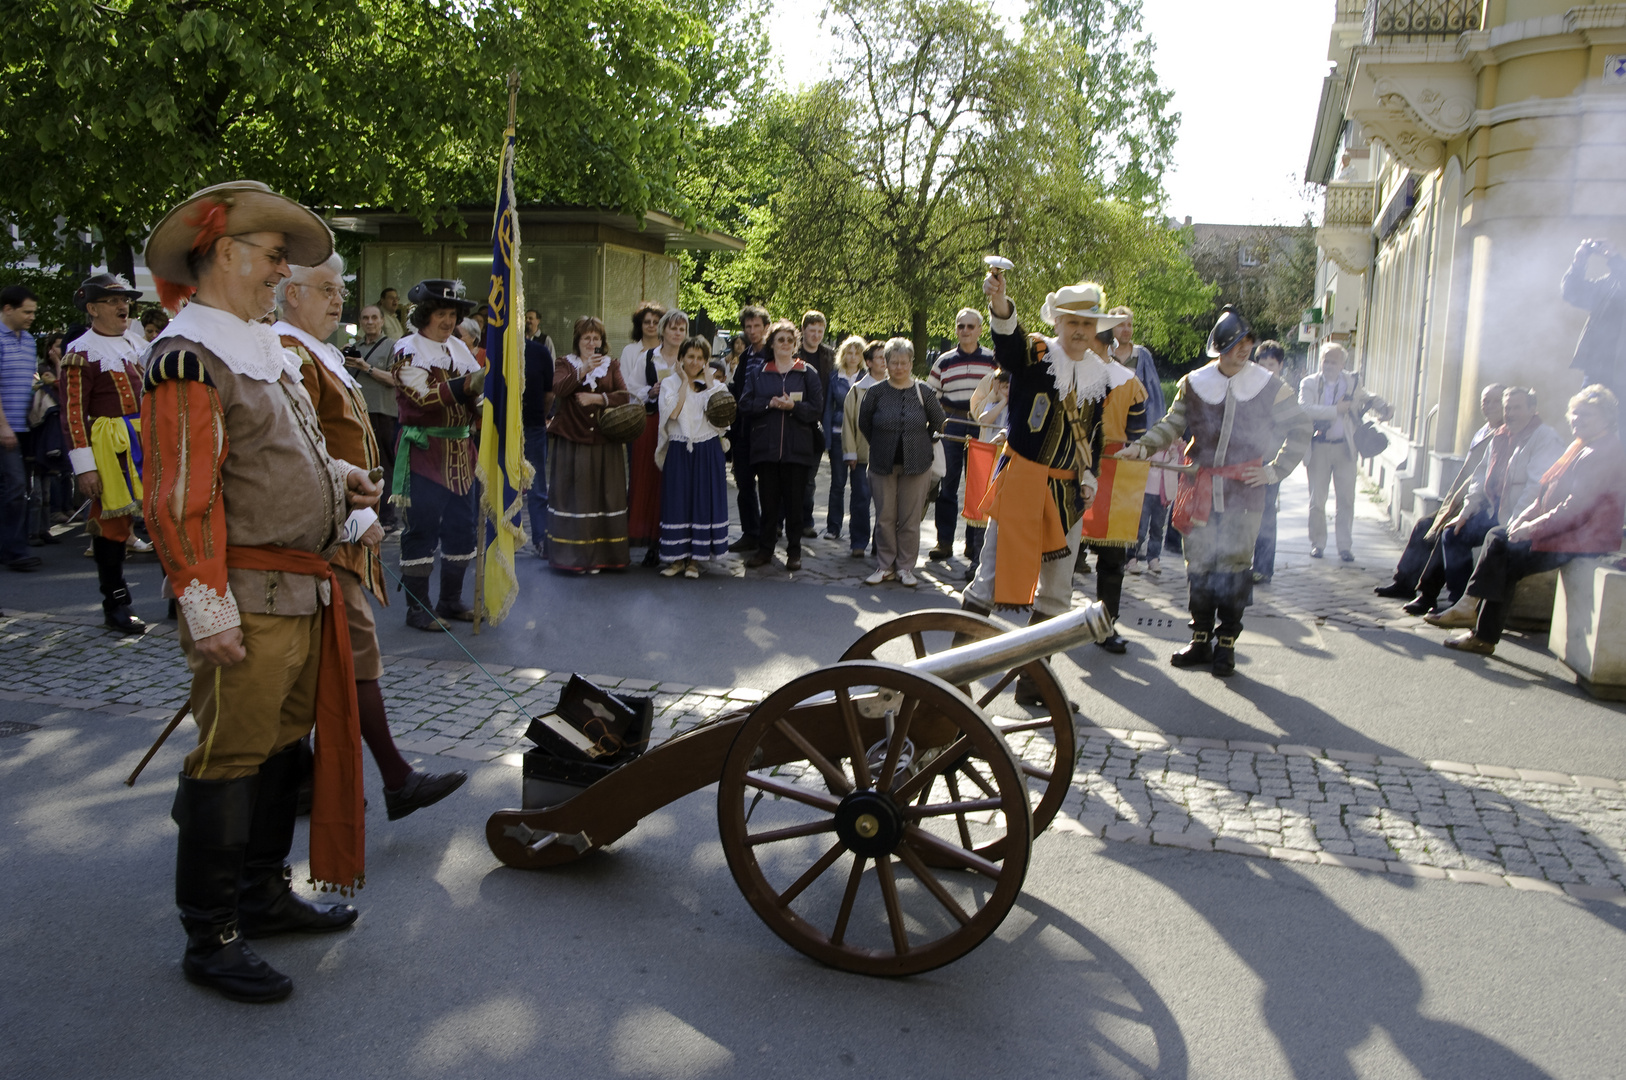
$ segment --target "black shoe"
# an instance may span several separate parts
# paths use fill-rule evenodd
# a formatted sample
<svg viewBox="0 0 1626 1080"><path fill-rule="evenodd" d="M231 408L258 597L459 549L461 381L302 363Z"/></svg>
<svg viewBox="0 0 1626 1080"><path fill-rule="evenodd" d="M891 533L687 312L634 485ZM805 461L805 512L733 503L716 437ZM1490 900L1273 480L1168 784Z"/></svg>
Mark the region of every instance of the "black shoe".
<svg viewBox="0 0 1626 1080"><path fill-rule="evenodd" d="M976 567L974 563L973 565L967 568L964 573L964 581L969 584L975 580Z"/></svg>
<svg viewBox="0 0 1626 1080"><path fill-rule="evenodd" d="M187 928L188 940L182 964L184 976L192 983L213 989L232 1000L249 1003L273 1003L287 999L293 988L292 980L271 967L254 952L241 935L234 919L218 926L182 919Z"/></svg>
<svg viewBox="0 0 1626 1080"><path fill-rule="evenodd" d="M1351 551L1340 551L1339 557L1342 562L1353 562L1355 558Z"/></svg>
<svg viewBox="0 0 1626 1080"><path fill-rule="evenodd" d="M727 547L728 552L740 553L756 551L759 545L755 537L743 536L739 539Z"/></svg>
<svg viewBox="0 0 1626 1080"><path fill-rule="evenodd" d="M1171 656L1171 664L1178 668L1189 668L1212 664L1214 656L1213 647L1208 634L1204 632L1194 632L1192 640L1186 647Z"/></svg>
<svg viewBox="0 0 1626 1080"><path fill-rule="evenodd" d="M1435 612L1437 605L1436 600L1430 599L1417 598L1404 605L1402 610L1408 615L1421 616Z"/></svg>
<svg viewBox="0 0 1626 1080"><path fill-rule="evenodd" d="M939 561L948 559L952 557L952 550L948 548L938 546L931 549L927 554L928 561Z"/></svg>
<svg viewBox="0 0 1626 1080"><path fill-rule="evenodd" d="M1401 600L1407 600L1413 597L1415 591L1404 587L1396 583L1375 587L1372 592L1379 597Z"/></svg>
<svg viewBox="0 0 1626 1080"><path fill-rule="evenodd" d="M771 551L767 551L759 548L750 557L745 560L745 566L748 568L758 568L767 565L773 561L773 556Z"/></svg>
<svg viewBox="0 0 1626 1080"><path fill-rule="evenodd" d="M394 790L385 789L385 797L388 820L397 820L441 800L462 786L468 777L462 770L438 774L415 770L399 788Z"/></svg>
<svg viewBox="0 0 1626 1080"><path fill-rule="evenodd" d="M147 624L133 613L130 605L131 601L127 588L119 588L104 604L104 622L107 627L121 633L129 635L142 635L147 628Z"/></svg>
<svg viewBox="0 0 1626 1080"><path fill-rule="evenodd" d="M273 874L242 888L239 899L239 919L242 935L249 939L260 939L286 933L327 933L347 928L359 918L358 910L349 904L312 903L293 892L291 881L291 868L284 866L280 875Z"/></svg>
<svg viewBox="0 0 1626 1080"><path fill-rule="evenodd" d="M402 574L402 583L407 605L406 625L410 628L426 631L433 631L439 629L439 625L431 614L427 604L428 590L428 573L410 575Z"/></svg>
<svg viewBox="0 0 1626 1080"><path fill-rule="evenodd" d="M1043 706L1045 703L1037 682L1030 678L1025 673L1018 676L1014 690L1015 702L1019 705L1028 707Z"/></svg>
<svg viewBox="0 0 1626 1080"><path fill-rule="evenodd" d="M813 539L818 537L818 530L812 526L805 526L801 531L801 536L805 539Z"/></svg>
<svg viewBox="0 0 1626 1080"><path fill-rule="evenodd" d="M1101 649L1114 654L1123 654L1127 652L1127 641L1120 635L1115 632L1110 636L1096 643Z"/></svg>
<svg viewBox="0 0 1626 1080"><path fill-rule="evenodd" d="M787 571L795 572L802 570L802 561L799 554L787 556L786 565Z"/></svg>
<svg viewBox="0 0 1626 1080"><path fill-rule="evenodd" d="M642 561L641 565L646 568L658 566L660 562L659 555L658 545L652 543L648 548Z"/></svg>
<svg viewBox="0 0 1626 1080"><path fill-rule="evenodd" d="M1228 677L1235 672L1235 657L1234 638L1221 638L1217 638L1212 650L1212 674L1218 677Z"/></svg>
<svg viewBox="0 0 1626 1080"><path fill-rule="evenodd" d="M18 572L31 572L42 566L42 560L39 556L27 555L9 561L5 564L7 569Z"/></svg>
<svg viewBox="0 0 1626 1080"><path fill-rule="evenodd" d="M1314 559L1321 559L1323 556L1323 550L1319 547L1311 547L1310 552L1310 557Z"/></svg>

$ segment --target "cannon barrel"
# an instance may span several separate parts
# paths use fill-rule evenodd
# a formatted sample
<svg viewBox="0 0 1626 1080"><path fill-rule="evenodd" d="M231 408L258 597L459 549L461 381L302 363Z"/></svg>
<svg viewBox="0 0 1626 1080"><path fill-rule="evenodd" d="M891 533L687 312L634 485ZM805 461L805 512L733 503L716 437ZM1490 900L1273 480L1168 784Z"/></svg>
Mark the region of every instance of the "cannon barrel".
<svg viewBox="0 0 1626 1080"><path fill-rule="evenodd" d="M1043 622L907 662L905 667L942 678L952 685L964 685L1084 644L1104 640L1114 632L1114 622L1100 602L1090 602L1065 614Z"/></svg>

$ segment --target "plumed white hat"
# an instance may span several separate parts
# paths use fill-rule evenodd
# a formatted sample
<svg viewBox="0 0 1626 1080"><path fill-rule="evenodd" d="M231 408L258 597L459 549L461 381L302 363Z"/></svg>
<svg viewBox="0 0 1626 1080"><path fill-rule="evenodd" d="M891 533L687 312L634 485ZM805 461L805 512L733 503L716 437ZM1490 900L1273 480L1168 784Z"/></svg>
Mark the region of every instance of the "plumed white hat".
<svg viewBox="0 0 1626 1080"><path fill-rule="evenodd" d="M1107 307L1101 286L1092 282L1081 282L1048 294L1041 310L1041 318L1053 327L1059 314L1069 314L1096 319L1098 331L1110 328L1123 321L1127 316L1106 314Z"/></svg>

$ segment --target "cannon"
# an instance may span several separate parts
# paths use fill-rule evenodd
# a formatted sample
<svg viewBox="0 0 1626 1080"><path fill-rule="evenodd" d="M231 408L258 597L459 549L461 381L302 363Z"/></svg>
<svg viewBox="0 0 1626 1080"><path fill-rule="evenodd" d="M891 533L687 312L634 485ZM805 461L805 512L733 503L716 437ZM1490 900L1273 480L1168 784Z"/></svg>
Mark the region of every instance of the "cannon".
<svg viewBox="0 0 1626 1080"><path fill-rule="evenodd" d="M1033 838L1050 823L1065 797L1076 755L1073 711L1045 657L1110 635L1113 623L1100 604L1092 603L1054 619L1016 631L972 612L936 609L903 615L861 636L836 663L792 679L752 708L728 713L661 743L555 806L495 812L486 823L487 844L506 866L535 870L571 862L626 835L645 816L681 797L716 782L719 837L728 865L746 900L771 930L792 947L841 971L898 977L927 971L964 956L996 930L1021 892ZM996 722L983 710L1022 674L1034 681L1044 702L1039 716Z"/></svg>

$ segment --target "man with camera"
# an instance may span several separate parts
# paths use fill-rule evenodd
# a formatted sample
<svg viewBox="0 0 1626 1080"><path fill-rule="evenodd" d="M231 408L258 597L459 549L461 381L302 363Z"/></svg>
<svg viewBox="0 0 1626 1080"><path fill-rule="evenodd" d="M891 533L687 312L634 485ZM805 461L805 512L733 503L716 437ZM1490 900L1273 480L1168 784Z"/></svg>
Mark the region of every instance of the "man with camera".
<svg viewBox="0 0 1626 1080"><path fill-rule="evenodd" d="M369 305L360 311L359 322L363 337L343 348L344 366L358 381L368 409L368 417L385 471L385 495L379 507L380 523L386 531L396 530L399 519L397 508L388 501L394 466L398 409L395 393L397 382L392 372L392 355L396 339L385 333L383 314L377 305Z"/></svg>
<svg viewBox="0 0 1626 1080"><path fill-rule="evenodd" d="M1617 253L1606 239L1583 240L1560 284L1565 302L1588 311L1588 319L1578 343L1571 367L1582 372L1581 386L1601 385L1607 387L1620 399L1626 396L1626 258ZM1593 279L1587 277L1588 263L1593 256L1601 257L1607 270L1603 277Z"/></svg>
<svg viewBox="0 0 1626 1080"><path fill-rule="evenodd" d="M1335 534L1341 561L1353 562L1352 543L1356 461L1354 434L1365 412L1375 409L1385 421L1392 415L1393 408L1361 386L1358 378L1346 372L1347 353L1343 346L1331 341L1321 347L1320 371L1306 376L1299 385L1299 404L1315 423L1306 468L1310 489L1309 534L1312 558L1322 558L1327 539L1325 504L1330 487L1336 487Z"/></svg>

